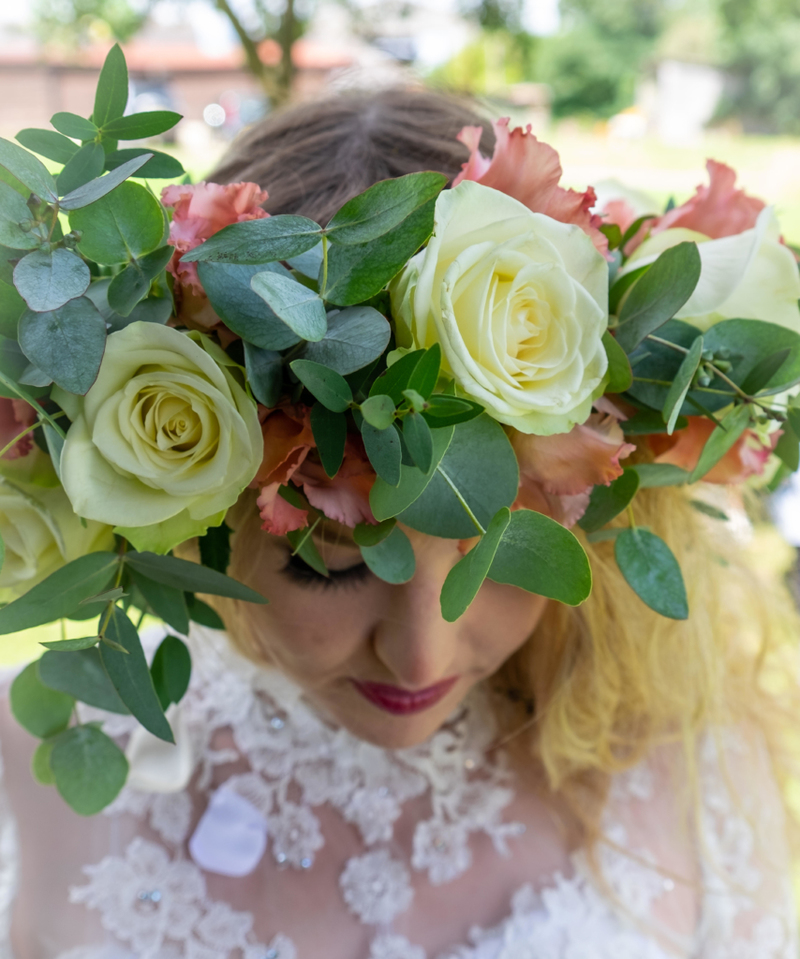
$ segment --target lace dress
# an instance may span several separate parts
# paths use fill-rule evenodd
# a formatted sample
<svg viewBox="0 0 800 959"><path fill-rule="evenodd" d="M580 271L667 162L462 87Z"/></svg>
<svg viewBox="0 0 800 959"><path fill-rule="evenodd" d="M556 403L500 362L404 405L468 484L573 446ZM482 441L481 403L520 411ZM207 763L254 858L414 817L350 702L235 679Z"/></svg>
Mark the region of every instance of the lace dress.
<svg viewBox="0 0 800 959"><path fill-rule="evenodd" d="M739 736L707 736L700 759L703 802L692 818L680 813L687 805L676 764L666 749L613 783L595 870L581 853L569 853L557 821L496 750L485 756L495 734L485 705L477 694L428 743L395 752L366 744L321 719L293 684L236 656L221 634L199 629L192 637L194 668L191 690L171 715L179 746L166 747L123 717L103 715L107 732L125 737L132 768L130 783L105 814L85 820L70 812L53 790L35 785L27 768L34 743L6 714L1 727L6 765L5 790L0 799L0 959L376 959L797 959L797 941L780 807L764 756Z"/></svg>

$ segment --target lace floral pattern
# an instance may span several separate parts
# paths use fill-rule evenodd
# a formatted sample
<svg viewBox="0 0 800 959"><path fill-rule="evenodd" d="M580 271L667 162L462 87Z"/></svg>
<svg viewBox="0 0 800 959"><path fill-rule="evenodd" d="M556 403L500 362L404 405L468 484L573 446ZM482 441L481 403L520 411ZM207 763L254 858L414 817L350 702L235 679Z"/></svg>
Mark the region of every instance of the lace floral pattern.
<svg viewBox="0 0 800 959"><path fill-rule="evenodd" d="M105 928L141 959L317 959L299 952L285 930L269 930L270 942L257 942L252 915L209 897L204 873L186 852L191 830L200 831L191 796L233 794L262 826L263 847L280 868L303 872L312 869L326 839L320 818L322 807L335 810L360 838L361 851L347 859L338 877L341 906L373 931L359 959L434 959L423 947L392 930L392 923L414 907L414 878L426 877L434 888L452 882L472 867L474 833L488 837L499 857L512 857L523 826L503 819L513 794L511 773L502 759L487 763L484 754L494 735L479 702L464 710L424 745L403 751L381 750L330 725L308 705L293 684L233 657L213 634L202 634L202 650L195 650L193 684L182 705L198 765L192 793L146 794L127 788L107 813L129 815L147 824L160 843L136 837L121 856L109 856L85 870L88 882L71 890L71 901L97 911ZM705 896L702 921L695 940L666 943L653 918L655 906L675 887L648 849L632 848L625 822L628 807L649 805L656 790L646 763L613 782L599 861L606 886L601 888L581 853L571 857L572 874L556 874L543 885L523 884L512 898L510 915L496 926L472 927L465 942L438 953L435 959L668 959L674 955L706 959L795 959L794 916L785 870L771 883L757 854L758 842L745 811L734 808L714 748L706 747L702 759L704 798L700 819ZM406 802L419 799L429 811L414 824L408 850L398 844L393 833ZM217 772L222 765L238 762L234 775ZM240 772L243 757L250 769Z"/></svg>

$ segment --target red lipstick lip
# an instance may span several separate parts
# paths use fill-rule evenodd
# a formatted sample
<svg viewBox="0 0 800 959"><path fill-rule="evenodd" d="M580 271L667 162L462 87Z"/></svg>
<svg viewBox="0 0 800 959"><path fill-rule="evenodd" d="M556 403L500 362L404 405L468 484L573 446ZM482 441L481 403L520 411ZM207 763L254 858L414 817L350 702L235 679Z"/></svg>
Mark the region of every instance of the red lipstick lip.
<svg viewBox="0 0 800 959"><path fill-rule="evenodd" d="M413 691L386 684L352 680L353 684L360 693L373 704L385 711L398 715L407 715L425 710L436 704L452 689L459 677L451 677L423 690Z"/></svg>

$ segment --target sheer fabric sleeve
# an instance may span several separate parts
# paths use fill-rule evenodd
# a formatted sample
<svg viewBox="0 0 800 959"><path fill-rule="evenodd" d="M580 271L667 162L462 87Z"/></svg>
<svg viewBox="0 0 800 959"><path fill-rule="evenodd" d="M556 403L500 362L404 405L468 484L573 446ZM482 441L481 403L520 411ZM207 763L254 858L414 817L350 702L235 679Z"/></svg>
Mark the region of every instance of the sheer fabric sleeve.
<svg viewBox="0 0 800 959"><path fill-rule="evenodd" d="M765 746L758 736L738 728L709 732L702 745L700 757L700 781L702 796L699 812L698 833L703 892L697 954L700 959L795 959L798 955L797 921L784 807Z"/></svg>

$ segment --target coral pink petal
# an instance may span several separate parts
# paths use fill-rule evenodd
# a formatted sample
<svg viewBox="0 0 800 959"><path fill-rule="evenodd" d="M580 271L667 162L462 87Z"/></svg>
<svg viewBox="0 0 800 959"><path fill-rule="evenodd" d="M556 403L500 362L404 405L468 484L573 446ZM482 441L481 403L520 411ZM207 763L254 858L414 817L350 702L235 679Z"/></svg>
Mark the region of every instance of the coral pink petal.
<svg viewBox="0 0 800 959"><path fill-rule="evenodd" d="M694 196L659 219L650 231L655 234L673 227L687 228L715 239L738 234L755 226L758 215L765 206L764 202L748 195L742 190L735 188L736 174L733 169L720 162L709 160L707 166L710 181L708 186L699 186Z"/></svg>
<svg viewBox="0 0 800 959"><path fill-rule="evenodd" d="M482 155L479 150L479 146L483 131L481 126L465 126L456 137L470 150L470 156L467 163L463 164L461 173L455 178L452 185L455 186L464 180L480 181L489 168L492 161Z"/></svg>
<svg viewBox="0 0 800 959"><path fill-rule="evenodd" d="M306 527L308 523L308 511L299 509L288 502L278 492L280 484L276 482L262 488L261 494L257 500L260 516L262 520L262 529L274 535L283 536L288 532Z"/></svg>

